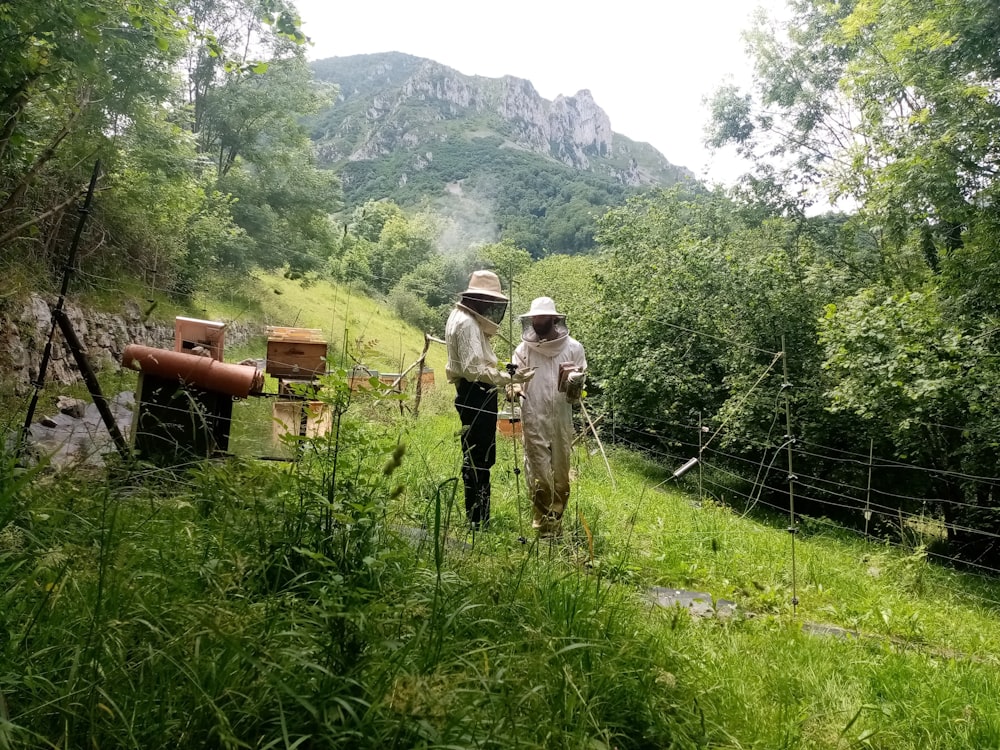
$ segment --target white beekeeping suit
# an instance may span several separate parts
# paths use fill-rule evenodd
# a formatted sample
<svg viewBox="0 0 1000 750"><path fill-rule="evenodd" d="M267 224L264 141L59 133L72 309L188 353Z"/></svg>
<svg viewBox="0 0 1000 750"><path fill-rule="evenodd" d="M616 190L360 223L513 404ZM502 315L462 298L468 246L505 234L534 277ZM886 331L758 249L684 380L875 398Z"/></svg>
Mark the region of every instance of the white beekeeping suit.
<svg viewBox="0 0 1000 750"><path fill-rule="evenodd" d="M534 368L534 377L527 383L515 387L520 391L526 479L533 506L533 526L544 536L556 535L561 527L561 519L568 503L570 492L570 460L573 436L572 403L578 399L582 390L587 364L583 346L568 334L564 316L556 311L554 300L548 297L534 299L530 311L520 316L523 328L522 340L513 354L513 362L519 368Z"/></svg>

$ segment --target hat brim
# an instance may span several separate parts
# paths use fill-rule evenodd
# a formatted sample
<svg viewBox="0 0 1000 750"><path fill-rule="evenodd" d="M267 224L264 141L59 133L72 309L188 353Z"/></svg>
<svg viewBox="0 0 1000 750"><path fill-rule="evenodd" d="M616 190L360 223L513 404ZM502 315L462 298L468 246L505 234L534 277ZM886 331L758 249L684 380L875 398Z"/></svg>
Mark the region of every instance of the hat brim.
<svg viewBox="0 0 1000 750"><path fill-rule="evenodd" d="M471 295L481 295L486 296L503 301L509 301L508 297L500 293L494 292L490 290L470 288L460 293L460 296Z"/></svg>
<svg viewBox="0 0 1000 750"><path fill-rule="evenodd" d="M520 315L517 317L520 318L551 317L556 318L565 319L566 315L561 313L548 311L533 311L529 310L528 312Z"/></svg>

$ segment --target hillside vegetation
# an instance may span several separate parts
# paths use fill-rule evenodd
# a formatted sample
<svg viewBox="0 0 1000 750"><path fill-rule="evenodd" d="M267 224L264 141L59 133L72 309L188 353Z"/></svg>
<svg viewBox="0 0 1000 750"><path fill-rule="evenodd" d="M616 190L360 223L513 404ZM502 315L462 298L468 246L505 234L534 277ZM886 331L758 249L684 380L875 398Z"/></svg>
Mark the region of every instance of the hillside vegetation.
<svg viewBox="0 0 1000 750"><path fill-rule="evenodd" d="M440 386L417 420L399 417L394 405L347 393L336 379L327 382L326 399L345 408L336 434L302 445L302 460L286 469L245 459L201 464L176 473L142 466L101 477L4 470L0 567L3 572L3 746L213 744L221 747L326 745L360 747L868 747L884 748L989 747L999 741L997 584L932 565L920 550L868 544L824 524L802 526L794 566L783 520L745 516L705 496L672 489L665 469L625 450L611 450L612 482L590 439L580 444L574 459L576 479L565 539L555 543L517 542L526 529L526 498L513 473L514 445L502 439L495 476L494 531L473 537L464 530L457 477L460 461L449 389ZM645 600L652 585L705 591L738 604L733 618L694 619L685 608L654 608ZM857 635L813 635L805 623L837 624Z"/></svg>
<svg viewBox="0 0 1000 750"><path fill-rule="evenodd" d="M46 745L153 746L211 743L220 747L330 745L358 747L701 747L904 748L989 747L1000 741L1000 714L994 700L1000 639L1000 583L935 565L915 535L904 545L865 540L827 520L799 519L794 551L785 518L712 489L732 481L718 465L685 475L683 488L670 480L675 464L609 445L610 476L590 434L575 449L573 498L563 539L540 544L528 527L526 491L513 471L521 451L502 438L494 478L494 528L489 534L469 535L462 522L459 451L451 389L439 381L416 418L332 375L321 396L341 418L330 437L302 442L295 464L258 463L261 441L234 440L237 458L168 471L150 466L120 467L108 475L18 470L8 456L0 483L4 714L0 735L4 748ZM253 315L338 331L348 310L348 331L382 342L364 351L391 362L416 334L366 298L348 299L344 289L261 276ZM690 589L735 602L735 614L695 619L684 606L661 608L649 604L656 587ZM269 434L267 409L240 410L237 435ZM204 299L205 309L222 317L240 301ZM584 300L564 288L562 297L573 309Z"/></svg>
<svg viewBox="0 0 1000 750"><path fill-rule="evenodd" d="M342 180L347 206L359 206L370 200L389 199L405 207L430 210L455 225L454 245L462 249L471 242L509 241L527 249L535 258L547 253L579 253L594 249L594 218L642 188L692 181L689 170L670 164L656 149L611 131L610 120L585 91L553 103L541 98L529 81L507 77L500 79L466 76L440 63L399 53L328 58L310 64L318 80L337 86L338 96L333 105L309 119L320 163L335 169Z"/></svg>
<svg viewBox="0 0 1000 750"><path fill-rule="evenodd" d="M313 76L293 9L241 0L199 0L179 10L157 3L39 0L1 13L0 88L0 307L5 332L28 292L54 291L71 264L73 294L113 311L127 296L175 314L322 328L333 347L321 394L332 420L329 436L274 445L270 400L248 399L234 406L233 455L171 467L121 461L66 474L0 453L0 747L762 747L975 748L1000 746L996 667L1000 518L999 199L1000 21L994 0L792 2L788 24L761 22L747 35L755 62L751 89L722 88L712 99L711 143L736 146L752 170L730 190L661 182L585 91L546 103L521 79L469 80L430 60L406 71L374 108L385 129L372 132L361 97ZM573 501L562 540L540 546L528 531L516 446L503 441L495 478L496 528L472 538L461 521L457 425L437 343L430 350L438 387L420 406L381 387L350 388L351 364L398 372L413 361L474 270L493 267L513 299L495 346L504 361L533 296L551 295L588 351L587 413L602 437L578 444ZM704 619L650 603L651 587L682 588L731 601ZM502 184L468 170L465 148L504 174ZM84 228L76 208L93 174L98 188ZM437 180L462 214L438 206ZM263 356L262 338L229 357ZM440 152L419 147L427 131L439 135ZM25 415L22 402L4 412L14 428Z"/></svg>

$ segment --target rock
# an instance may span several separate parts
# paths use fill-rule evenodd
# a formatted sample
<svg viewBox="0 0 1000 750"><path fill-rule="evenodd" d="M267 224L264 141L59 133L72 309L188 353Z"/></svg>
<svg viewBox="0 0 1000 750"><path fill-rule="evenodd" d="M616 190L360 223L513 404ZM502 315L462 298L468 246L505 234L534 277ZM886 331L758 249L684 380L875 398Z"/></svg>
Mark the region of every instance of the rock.
<svg viewBox="0 0 1000 750"><path fill-rule="evenodd" d="M74 466L102 466L104 462L103 455L115 451L116 447L94 404L80 401L85 407L82 418L76 418L64 413L57 414L31 426L28 439L29 454L36 462L41 461L58 470ZM129 407L134 403L134 392L123 392L108 401L120 431L127 439L132 423L132 413Z"/></svg>
<svg viewBox="0 0 1000 750"><path fill-rule="evenodd" d="M124 302L120 315L86 310L68 300L65 306L66 313L83 345L90 363L95 370L116 370L120 365L121 354L129 343L141 343L149 346L174 349L174 324L156 323L143 324L136 302ZM52 322L51 307L55 299L32 293L21 307L6 305L0 315L0 371L18 394L27 392L37 375L44 346L49 337ZM75 360L69 353L61 332L56 330L45 380L49 384L79 383L81 379ZM227 344L238 346L261 334L261 326L238 322L227 326Z"/></svg>
<svg viewBox="0 0 1000 750"><path fill-rule="evenodd" d="M83 417L87 406L86 402L81 399L64 396L61 396L57 399L56 406L61 413L78 419Z"/></svg>
<svg viewBox="0 0 1000 750"><path fill-rule="evenodd" d="M678 606L688 610L692 617L708 618L715 617L721 620L729 619L736 615L736 603L721 599L715 601L710 593L660 587L652 587L649 592L651 598L656 605L668 608Z"/></svg>

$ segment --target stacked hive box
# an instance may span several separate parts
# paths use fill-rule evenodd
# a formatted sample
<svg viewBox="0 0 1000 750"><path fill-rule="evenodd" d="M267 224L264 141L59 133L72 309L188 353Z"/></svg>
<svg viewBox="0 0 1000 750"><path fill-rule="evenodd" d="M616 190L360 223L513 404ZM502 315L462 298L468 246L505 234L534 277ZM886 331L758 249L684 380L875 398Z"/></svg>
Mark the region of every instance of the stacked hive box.
<svg viewBox="0 0 1000 750"><path fill-rule="evenodd" d="M273 408L274 427L273 436L276 443L286 434L296 434L302 437L315 437L329 433L331 422L329 407L326 403L308 398L318 387L317 378L326 372L328 346L320 329L285 327L267 327L266 373L277 379L279 396L284 398L275 401Z"/></svg>

